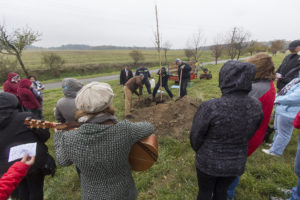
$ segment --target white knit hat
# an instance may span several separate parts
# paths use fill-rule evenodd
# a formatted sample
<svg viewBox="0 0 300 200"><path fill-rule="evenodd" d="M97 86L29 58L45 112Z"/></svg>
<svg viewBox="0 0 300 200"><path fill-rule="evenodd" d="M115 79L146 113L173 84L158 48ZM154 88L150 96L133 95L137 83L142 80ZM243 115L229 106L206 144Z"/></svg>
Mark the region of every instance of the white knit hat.
<svg viewBox="0 0 300 200"><path fill-rule="evenodd" d="M77 109L89 114L93 113L97 113L102 111L112 104L113 99L114 95L113 90L112 90L110 85L106 83L98 82L91 82L83 87L77 94L75 101L76 107Z"/></svg>

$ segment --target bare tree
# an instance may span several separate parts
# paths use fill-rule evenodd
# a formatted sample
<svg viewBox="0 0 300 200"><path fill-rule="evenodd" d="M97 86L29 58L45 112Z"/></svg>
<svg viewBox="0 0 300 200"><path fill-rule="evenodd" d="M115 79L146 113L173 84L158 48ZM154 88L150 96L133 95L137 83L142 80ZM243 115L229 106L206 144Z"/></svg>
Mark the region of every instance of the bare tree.
<svg viewBox="0 0 300 200"><path fill-rule="evenodd" d="M62 57L54 53L46 53L48 54L44 54L42 58L42 63L53 73L57 76L58 74L59 76L59 72L58 69L62 67L64 65L65 61Z"/></svg>
<svg viewBox="0 0 300 200"><path fill-rule="evenodd" d="M224 50L224 44L222 44L222 42L223 40L221 35L217 35L214 39L214 45L210 46L210 49L212 54L215 59L215 63L217 64L218 59L222 54Z"/></svg>
<svg viewBox="0 0 300 200"><path fill-rule="evenodd" d="M271 45L270 50L273 55L273 56L277 54L277 52L283 50L285 46L285 41L283 40L275 40L271 42Z"/></svg>
<svg viewBox="0 0 300 200"><path fill-rule="evenodd" d="M172 45L169 41L168 41L164 43L162 48L164 52L165 61L165 65L167 65L167 53L170 49Z"/></svg>
<svg viewBox="0 0 300 200"><path fill-rule="evenodd" d="M133 59L134 63L134 66L137 66L137 64L139 61L143 61L144 60L144 56L142 52L139 50L131 50L133 51L129 52L129 56Z"/></svg>
<svg viewBox="0 0 300 200"><path fill-rule="evenodd" d="M193 53L191 49L185 49L184 51L186 58L187 56L188 62L192 56L193 58Z"/></svg>
<svg viewBox="0 0 300 200"><path fill-rule="evenodd" d="M188 41L188 48L186 48L191 50L193 59L198 61L198 60L200 57L202 52L201 49L204 45L206 41L206 40L202 31L201 32L201 28L200 30L199 28L197 32L193 34L192 38Z"/></svg>
<svg viewBox="0 0 300 200"><path fill-rule="evenodd" d="M21 30L19 29L15 30L13 33L9 34L4 25L0 25L0 53L3 54L12 55L16 56L17 59L20 65L26 76L30 75L29 74L23 62L21 57L23 51L25 47L30 45L39 40L40 34L37 32L32 31L30 28L25 28Z"/></svg>
<svg viewBox="0 0 300 200"><path fill-rule="evenodd" d="M237 57L237 61L238 60L242 52L242 51L246 49L248 45L248 40L250 37L250 33L246 31L245 32L242 28L234 27L232 31L230 31L228 38L227 50L228 54L232 60L236 57Z"/></svg>

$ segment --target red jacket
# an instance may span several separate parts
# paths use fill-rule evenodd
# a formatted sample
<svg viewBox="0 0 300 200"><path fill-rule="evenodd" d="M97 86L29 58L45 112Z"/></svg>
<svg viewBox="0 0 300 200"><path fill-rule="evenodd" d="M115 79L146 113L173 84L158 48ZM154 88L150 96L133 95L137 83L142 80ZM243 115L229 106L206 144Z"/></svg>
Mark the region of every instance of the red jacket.
<svg viewBox="0 0 300 200"><path fill-rule="evenodd" d="M299 111L295 118L294 122L293 123L293 124L295 128L300 129L300 111Z"/></svg>
<svg viewBox="0 0 300 200"><path fill-rule="evenodd" d="M18 84L19 83L11 82L12 78L18 75L17 73L11 72L8 74L8 78L5 82L3 86L4 92L8 92L13 94L17 96Z"/></svg>
<svg viewBox="0 0 300 200"><path fill-rule="evenodd" d="M253 137L251 139L248 144L249 144L248 149L248 156L250 156L259 146L263 141L265 136L266 131L270 120L274 104L276 92L273 82L270 82L270 89L265 93L258 99L262 104L263 112L264 116L260 126Z"/></svg>
<svg viewBox="0 0 300 200"><path fill-rule="evenodd" d="M18 96L20 100L21 104L24 108L31 109L35 109L40 108L40 105L38 101L31 90L30 87L32 84L32 82L28 79L23 79L19 82L18 95Z"/></svg>
<svg viewBox="0 0 300 200"><path fill-rule="evenodd" d="M30 167L30 166L24 163L20 162L16 162L11 166L5 174L1 177L0 182L0 200L7 200L11 194L17 186L26 175L27 172Z"/></svg>

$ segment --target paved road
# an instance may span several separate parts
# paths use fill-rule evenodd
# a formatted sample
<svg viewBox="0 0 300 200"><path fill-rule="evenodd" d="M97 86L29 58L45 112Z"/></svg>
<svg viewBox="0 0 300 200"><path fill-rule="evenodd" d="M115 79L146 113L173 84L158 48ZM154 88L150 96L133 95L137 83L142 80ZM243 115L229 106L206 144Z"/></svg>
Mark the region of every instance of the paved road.
<svg viewBox="0 0 300 200"><path fill-rule="evenodd" d="M96 81L102 82L109 81L118 80L119 78L119 74L115 74L115 75L104 76L100 77L90 78L84 79L80 79L80 81L84 84L91 83L89 82ZM50 89L61 88L61 82L56 82L52 83L43 84L45 85L45 89ZM203 65L214 64L215 64L215 61L210 61L212 62L207 62L203 63ZM220 63L224 63L228 61L229 60L221 60L217 62ZM153 69L155 70L150 70L150 73L156 73L157 71L157 69ZM240 58L240 60L244 60L248 58ZM0 90L1 92L3 91L1 90Z"/></svg>

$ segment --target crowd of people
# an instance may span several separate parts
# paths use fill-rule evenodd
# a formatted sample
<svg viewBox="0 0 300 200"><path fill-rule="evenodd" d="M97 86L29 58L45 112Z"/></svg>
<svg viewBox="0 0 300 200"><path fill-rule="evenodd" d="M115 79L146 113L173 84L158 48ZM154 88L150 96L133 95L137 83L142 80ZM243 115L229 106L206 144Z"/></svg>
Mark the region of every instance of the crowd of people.
<svg viewBox="0 0 300 200"><path fill-rule="evenodd" d="M75 165L80 179L82 200L99 199L117 199L132 200L137 199L138 192L134 182L128 158L132 145L138 141L147 137L154 132L153 124L146 122L131 122L127 120L118 121L115 115L115 110L113 106L114 93L110 85L106 83L94 82L84 85L78 80L71 78L65 78L62 82L62 90L65 96L58 100L54 112L56 121L62 123L75 123L77 128L69 130L55 130L54 141L54 149L56 157L56 161L50 156L45 142L51 137L48 129L30 129L24 125L25 118L30 117L43 119L42 110L43 100L42 91L45 87L32 76L21 80L19 75L15 73L8 73L8 79L4 84L4 92L0 92L0 199L7 199L14 190L13 197L23 200L38 200L43 199L43 191L44 179L46 175L54 175L56 170L56 163L62 166ZM212 99L202 103L195 114L190 133L190 141L191 147L195 152L195 164L198 183L198 200L219 200L234 199L234 192L245 169L247 157L252 155L263 142L271 117L274 105L275 109L274 125L275 131L271 148L261 150L271 156L281 156L289 142L293 131L293 127L300 128L300 39L289 43L290 54L285 58L282 64L276 72L270 55L261 53L251 57L246 62L228 61L222 67L219 73L219 87L222 93L220 98ZM152 93L149 81L151 74L143 64L134 75L127 65L120 75L120 84L124 87L125 103L125 116L130 119L131 113L131 104L133 92L141 98L143 85L147 87L147 91L154 99L160 85L164 88L172 99L173 95L168 86L168 74L166 68L162 68L157 72L160 77ZM18 144L37 142L36 157L31 157L27 155L19 162L8 162L9 150ZM180 84L180 99L187 94L187 84L190 78L191 67L180 59L176 59ZM295 165L295 172L298 177L298 186L292 189L290 200L300 200L300 135L299 137ZM274 85L273 80L277 80L277 93Z"/></svg>

